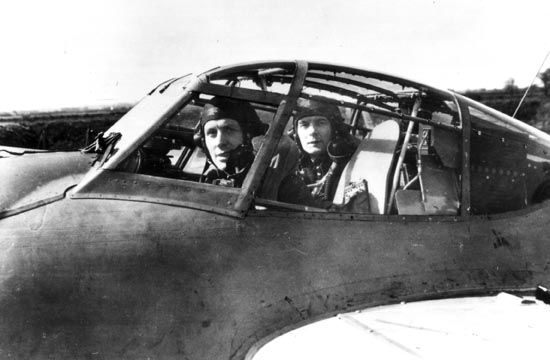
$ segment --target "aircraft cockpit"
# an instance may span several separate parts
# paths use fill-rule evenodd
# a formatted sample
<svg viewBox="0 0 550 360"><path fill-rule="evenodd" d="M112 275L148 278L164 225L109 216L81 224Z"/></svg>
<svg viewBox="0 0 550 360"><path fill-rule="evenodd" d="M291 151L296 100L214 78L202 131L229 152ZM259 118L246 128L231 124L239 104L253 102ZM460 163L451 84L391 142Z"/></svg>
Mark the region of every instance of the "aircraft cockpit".
<svg viewBox="0 0 550 360"><path fill-rule="evenodd" d="M328 212L356 213L375 215L397 215L458 216L499 213L521 209L544 198L539 185L545 174L540 166L529 162L528 151L536 151L531 134L455 93L439 90L396 77L343 67L309 63L302 70L299 63L282 62L258 64L227 69L214 69L196 78L185 77L161 85L148 96L187 93L182 101L150 129L139 137L140 141L123 161L118 161L115 167L117 171L183 181L187 183L199 183L209 160L194 136L205 104L214 97L226 97L249 103L263 123L270 126L265 135L252 139L256 158L241 188L228 190L245 202L239 212L269 210L299 212L327 212L327 208L280 202L272 191L264 189L271 183L279 181L277 171L292 171L299 157L293 126L293 117L299 102L304 100L322 103L338 108L349 134L356 140L357 149L341 173ZM345 206L358 191L369 195L364 204L351 210Z"/></svg>

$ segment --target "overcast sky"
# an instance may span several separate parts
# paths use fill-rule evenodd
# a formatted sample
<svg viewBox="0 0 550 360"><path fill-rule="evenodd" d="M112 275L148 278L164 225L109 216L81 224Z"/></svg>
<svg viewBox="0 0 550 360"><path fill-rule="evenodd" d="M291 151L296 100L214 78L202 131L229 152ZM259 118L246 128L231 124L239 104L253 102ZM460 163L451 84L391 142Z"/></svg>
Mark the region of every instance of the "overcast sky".
<svg viewBox="0 0 550 360"><path fill-rule="evenodd" d="M43 1L7 0L0 5L0 110L37 109L136 101L158 83L168 78L190 72L200 72L215 66L253 60L272 59L308 59L349 65L398 75L439 87L458 90L502 87L507 79L514 78L519 86L528 86L550 48L550 1L546 0L361 0L357 1L309 0L278 1L274 0L127 0ZM550 67L549 59L544 68Z"/></svg>

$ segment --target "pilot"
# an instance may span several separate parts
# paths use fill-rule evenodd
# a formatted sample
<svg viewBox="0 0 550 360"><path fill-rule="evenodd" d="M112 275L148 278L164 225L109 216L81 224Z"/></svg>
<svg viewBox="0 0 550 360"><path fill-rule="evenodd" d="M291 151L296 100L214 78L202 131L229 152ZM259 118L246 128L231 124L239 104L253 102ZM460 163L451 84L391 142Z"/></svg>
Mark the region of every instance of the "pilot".
<svg viewBox="0 0 550 360"><path fill-rule="evenodd" d="M267 131L268 125L261 122L253 108L248 102L222 97L214 97L204 106L199 125L195 132L195 142L205 150L207 162L200 181L213 184L232 187L241 187L245 177L252 164L255 156L252 144L252 138L263 134ZM324 208L329 207L329 203L319 201L312 197L306 186L296 174L296 165L298 158L298 150L294 156L288 147L283 161L271 161L279 164L279 168L268 169L269 179L264 179L262 186L258 191L258 195L284 202ZM290 141L295 150L295 145Z"/></svg>
<svg viewBox="0 0 550 360"><path fill-rule="evenodd" d="M297 173L311 190L313 196L323 200L332 200L341 174L345 166L357 148L358 142L349 132L337 106L308 99L299 99L297 110L293 118L293 124L295 139L300 151L300 157Z"/></svg>
<svg viewBox="0 0 550 360"><path fill-rule="evenodd" d="M214 97L204 106L199 126L197 128L195 136L197 142L205 151L207 162L201 181L214 184L234 187L240 187L254 159L254 153L252 143L252 138L264 134L269 126L260 121L256 113L249 103L228 98L220 97Z"/></svg>

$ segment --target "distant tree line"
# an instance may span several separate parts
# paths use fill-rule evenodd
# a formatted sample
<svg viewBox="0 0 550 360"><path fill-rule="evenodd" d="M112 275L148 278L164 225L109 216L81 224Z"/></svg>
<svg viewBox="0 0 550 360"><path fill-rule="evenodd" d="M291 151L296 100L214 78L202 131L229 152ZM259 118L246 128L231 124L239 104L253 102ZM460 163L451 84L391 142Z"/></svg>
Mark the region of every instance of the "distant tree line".
<svg viewBox="0 0 550 360"><path fill-rule="evenodd" d="M127 104L93 109L88 108L66 109L61 109L53 111L33 111L0 113L0 145L27 148L55 150L73 150L82 148L92 142L99 133L106 130L129 110L131 106Z"/></svg>
<svg viewBox="0 0 550 360"><path fill-rule="evenodd" d="M537 85L532 86L519 109L515 117L542 130L550 133L550 67L543 72L541 72L538 76L543 86ZM468 90L463 93L464 95L511 116L514 114L527 88L519 88L515 83L514 79L508 79L505 83L503 89L496 89L488 90L484 89L476 90Z"/></svg>
<svg viewBox="0 0 550 360"><path fill-rule="evenodd" d="M543 72L538 75L539 79L542 81L545 95L548 96L550 95L550 67Z"/></svg>

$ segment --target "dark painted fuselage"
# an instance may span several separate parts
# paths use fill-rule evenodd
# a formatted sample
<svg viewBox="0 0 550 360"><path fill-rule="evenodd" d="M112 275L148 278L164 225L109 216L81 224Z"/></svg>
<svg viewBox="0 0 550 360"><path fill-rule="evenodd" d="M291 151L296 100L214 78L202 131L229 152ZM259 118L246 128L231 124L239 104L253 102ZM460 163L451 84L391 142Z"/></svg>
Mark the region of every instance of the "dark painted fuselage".
<svg viewBox="0 0 550 360"><path fill-rule="evenodd" d="M383 216L365 216L352 221L337 214L309 215L257 210L242 219L202 211L157 204L116 200L64 199L3 220L0 224L1 284L1 347L4 353L19 358L44 358L54 354L58 358L133 358L137 357L207 359L243 358L254 344L260 345L271 335L339 312L402 300L490 293L494 290L528 288L550 280L547 268L550 256L545 237L544 224L550 210L547 206L495 218L473 217L469 220Z"/></svg>

